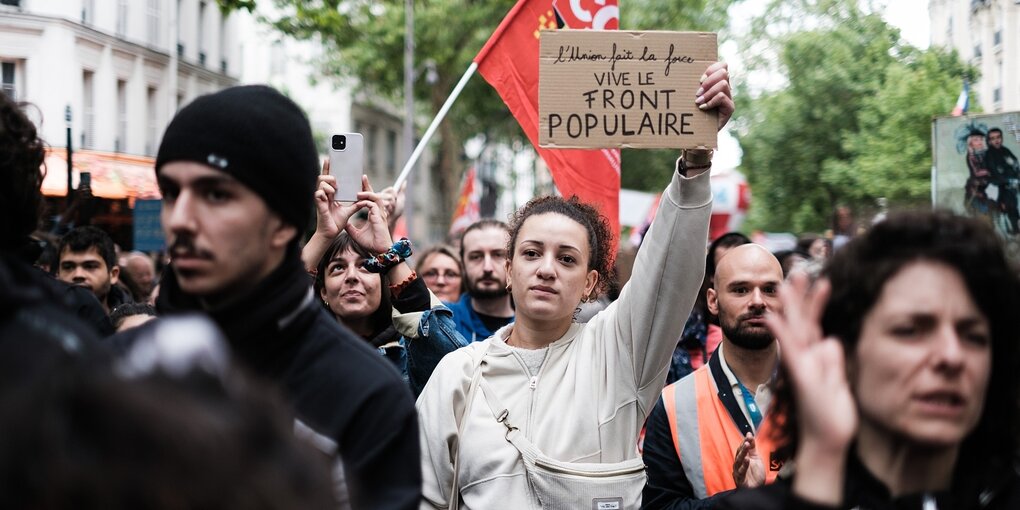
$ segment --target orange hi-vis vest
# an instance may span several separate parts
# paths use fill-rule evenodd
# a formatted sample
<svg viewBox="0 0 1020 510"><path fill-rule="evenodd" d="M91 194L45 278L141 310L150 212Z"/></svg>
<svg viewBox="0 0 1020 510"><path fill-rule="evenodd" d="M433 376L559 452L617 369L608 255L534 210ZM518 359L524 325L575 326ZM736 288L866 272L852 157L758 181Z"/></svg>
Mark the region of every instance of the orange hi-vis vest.
<svg viewBox="0 0 1020 510"><path fill-rule="evenodd" d="M733 476L733 464L737 449L743 440L745 431L752 430L739 406L721 366L720 356L714 355L709 363L663 390L662 397L668 418L675 449L696 497L703 499L720 492L736 488ZM772 422L767 414L762 420L755 438L756 449L764 464L767 483L772 483L783 464L773 459L775 447L771 438Z"/></svg>

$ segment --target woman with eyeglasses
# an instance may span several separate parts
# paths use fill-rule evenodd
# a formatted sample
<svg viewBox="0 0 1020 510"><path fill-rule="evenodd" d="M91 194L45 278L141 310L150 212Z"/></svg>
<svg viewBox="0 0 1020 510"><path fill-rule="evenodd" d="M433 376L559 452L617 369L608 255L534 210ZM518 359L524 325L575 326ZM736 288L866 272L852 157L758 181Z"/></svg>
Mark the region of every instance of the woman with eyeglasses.
<svg viewBox="0 0 1020 510"><path fill-rule="evenodd" d="M443 302L452 303L458 301L463 291L463 270L459 261L451 247L444 245L436 245L426 250L420 255L416 270L430 290Z"/></svg>

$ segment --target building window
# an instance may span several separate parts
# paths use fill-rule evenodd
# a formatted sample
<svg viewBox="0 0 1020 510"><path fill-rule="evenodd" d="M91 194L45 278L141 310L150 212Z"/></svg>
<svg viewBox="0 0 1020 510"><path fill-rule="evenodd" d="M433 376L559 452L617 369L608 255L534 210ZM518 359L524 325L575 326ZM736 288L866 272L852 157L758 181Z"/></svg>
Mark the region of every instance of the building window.
<svg viewBox="0 0 1020 510"><path fill-rule="evenodd" d="M980 44L974 46L974 58L981 58L982 56L982 52Z"/></svg>
<svg viewBox="0 0 1020 510"><path fill-rule="evenodd" d="M81 137L81 147L88 149L93 148L94 140L94 72L86 70L83 74L83 91L84 127Z"/></svg>
<svg viewBox="0 0 1020 510"><path fill-rule="evenodd" d="M19 0L0 0L0 5L3 5L17 7L21 7L21 1Z"/></svg>
<svg viewBox="0 0 1020 510"><path fill-rule="evenodd" d="M993 46L998 47L996 48L1001 47L1002 34L1002 30L1001 29L994 31L993 38Z"/></svg>
<svg viewBox="0 0 1020 510"><path fill-rule="evenodd" d="M117 12L116 35L123 38L126 34L128 11L128 0L118 0L117 7Z"/></svg>
<svg viewBox="0 0 1020 510"><path fill-rule="evenodd" d="M147 35L149 44L154 46L159 44L160 10L160 0L147 0Z"/></svg>
<svg viewBox="0 0 1020 510"><path fill-rule="evenodd" d="M81 22L84 24L92 24L95 10L94 0L82 0Z"/></svg>
<svg viewBox="0 0 1020 510"><path fill-rule="evenodd" d="M115 152L125 152L127 146L126 142L127 124L127 102L126 81L118 80L117 85L117 137L115 141Z"/></svg>
<svg viewBox="0 0 1020 510"><path fill-rule="evenodd" d="M178 112L184 105L184 94L182 93L178 93L176 97L176 101L177 105L176 106Z"/></svg>
<svg viewBox="0 0 1020 510"><path fill-rule="evenodd" d="M206 62L206 39L207 4L204 0L199 3L197 31L197 41L199 53L199 63L204 66Z"/></svg>
<svg viewBox="0 0 1020 510"><path fill-rule="evenodd" d="M218 43L218 52L220 59L220 72L226 74L228 69L227 58L227 48L226 44L227 38L227 16L221 15L219 24Z"/></svg>
<svg viewBox="0 0 1020 510"><path fill-rule="evenodd" d="M373 172L377 170L377 139L376 132L377 130L375 126L368 126L368 132L364 134L366 157L366 162L368 170Z"/></svg>
<svg viewBox="0 0 1020 510"><path fill-rule="evenodd" d="M182 0L176 0L176 15L175 20L177 25L177 29L178 39L176 46L177 54L178 58L183 58L185 48L183 42L180 38L181 34L182 18L181 20L182 12Z"/></svg>
<svg viewBox="0 0 1020 510"><path fill-rule="evenodd" d="M14 62L4 62L0 64L0 88L2 88L2 92L8 96L11 100L16 101L18 100L18 93L16 83L16 66Z"/></svg>
<svg viewBox="0 0 1020 510"><path fill-rule="evenodd" d="M1001 87L996 87L993 91L993 102L997 104L1001 101Z"/></svg>
<svg viewBox="0 0 1020 510"><path fill-rule="evenodd" d="M146 117L147 121L146 130L146 142L145 153L150 156L155 155L157 121L156 123L157 113L157 92L155 87L147 87L146 110Z"/></svg>
<svg viewBox="0 0 1020 510"><path fill-rule="evenodd" d="M388 175L392 176L396 172L397 150L397 133L393 130L387 130L387 138L386 171Z"/></svg>

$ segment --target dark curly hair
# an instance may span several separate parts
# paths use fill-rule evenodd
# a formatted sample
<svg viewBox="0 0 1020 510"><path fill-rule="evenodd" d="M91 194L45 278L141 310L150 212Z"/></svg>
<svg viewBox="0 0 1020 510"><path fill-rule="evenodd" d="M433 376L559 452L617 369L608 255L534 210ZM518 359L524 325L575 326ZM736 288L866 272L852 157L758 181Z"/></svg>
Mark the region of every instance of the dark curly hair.
<svg viewBox="0 0 1020 510"><path fill-rule="evenodd" d="M990 226L978 220L941 212L903 212L894 214L836 252L823 271L823 276L830 280L832 292L822 316L823 335L840 338L848 359L852 358L859 342L864 319L878 300L886 283L910 264L922 261L944 264L959 274L965 283L971 298L990 322L992 364L983 413L976 428L964 439L956 470L1007 469L1017 446L1018 416L1018 341L1020 337L1015 316L1020 303L1020 281L1007 259L1001 241ZM782 454L789 459L795 453L799 436L796 420L779 418L796 416L796 404L785 376L780 376L772 416L775 420L777 441L784 444Z"/></svg>
<svg viewBox="0 0 1020 510"><path fill-rule="evenodd" d="M37 227L44 205L41 189L44 173L42 169L46 152L44 142L38 137L36 128L24 113L22 104L16 103L5 94L0 93L0 171L6 175L0 190L0 216L3 220L0 224L0 249L9 249L22 245Z"/></svg>
<svg viewBox="0 0 1020 510"><path fill-rule="evenodd" d="M346 231L342 231L330 244L318 262L314 285L315 296L319 297L324 286L327 269L331 261L338 255L349 249L363 259L367 259L375 256L352 239ZM370 322L373 327L373 337L392 325L391 313L392 313L389 289L389 280L386 274L380 274L381 279L380 290L381 297L378 309L371 314ZM333 315L332 311L324 301L323 306ZM373 338L366 338L367 341Z"/></svg>
<svg viewBox="0 0 1020 510"><path fill-rule="evenodd" d="M534 198L513 214L510 219L510 237L508 245L508 260L512 260L519 233L526 220L532 216L548 213L556 213L567 217L583 226L587 233L589 252L588 269L597 271L600 276L596 286L587 298L594 299L616 277L611 250L613 234L608 222L594 206L580 201L575 194L568 199L556 196L547 196Z"/></svg>

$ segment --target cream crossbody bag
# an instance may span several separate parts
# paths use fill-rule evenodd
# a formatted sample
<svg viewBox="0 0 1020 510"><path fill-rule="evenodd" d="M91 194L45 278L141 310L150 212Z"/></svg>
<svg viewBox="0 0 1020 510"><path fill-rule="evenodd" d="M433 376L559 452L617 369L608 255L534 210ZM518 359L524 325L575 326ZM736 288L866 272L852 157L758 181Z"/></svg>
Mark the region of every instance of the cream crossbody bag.
<svg viewBox="0 0 1020 510"><path fill-rule="evenodd" d="M455 452L453 481L449 510L457 510L459 503L458 473L459 463L459 436L463 428L463 422L469 411L476 388L481 387L485 401L496 421L506 427L506 440L522 455L529 485L539 501L542 508L555 509L636 510L640 507L642 492L646 479L643 461L640 457L616 463L575 463L558 461L544 454L511 423L508 408L502 405L492 389L481 376L481 358L477 364L468 395L468 404L458 426L458 452Z"/></svg>

